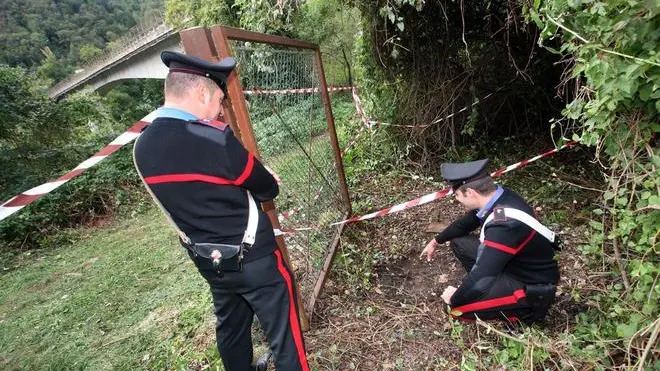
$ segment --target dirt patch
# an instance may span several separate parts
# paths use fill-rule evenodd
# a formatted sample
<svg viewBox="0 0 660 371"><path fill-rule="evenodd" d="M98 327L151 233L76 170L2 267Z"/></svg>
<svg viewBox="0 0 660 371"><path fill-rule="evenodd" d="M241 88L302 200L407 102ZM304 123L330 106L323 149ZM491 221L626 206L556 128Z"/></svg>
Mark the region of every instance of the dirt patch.
<svg viewBox="0 0 660 371"><path fill-rule="evenodd" d="M84 224L84 228L106 228L112 226L116 222L116 218L114 214L108 214L104 215L100 215L93 218Z"/></svg>
<svg viewBox="0 0 660 371"><path fill-rule="evenodd" d="M445 198L410 210L368 222L353 225L344 234L344 242L356 244L367 254L377 251L379 258L373 265L369 285L347 288L336 261L322 297L316 306L311 330L306 336L312 366L320 370L442 370L461 369L463 351L483 339L483 330L474 325L459 328L448 316L445 305L440 296L447 285L460 285L466 273L447 246L438 249L431 263L419 258L420 252L434 234L426 232L431 223L452 221L465 212L454 200ZM588 269L576 247L582 243L583 230L579 229L561 231L567 246L559 256L562 278L556 303L550 311L544 331L553 337L570 332L575 322L575 315L585 309L585 305L575 301L571 293L589 291ZM384 189L396 189L400 194L421 195L438 189L403 180L394 180L390 186L377 185L360 189L358 193L362 196L384 201L393 196ZM502 324L494 324L497 328L508 331ZM349 236L362 236L356 241ZM356 229L360 233L350 233Z"/></svg>
<svg viewBox="0 0 660 371"><path fill-rule="evenodd" d="M430 222L452 219L462 213L462 209L446 198L432 203L370 222L350 226L360 233L344 233L364 236L363 240L351 242L363 246L365 251L378 251L379 260L374 263L369 287L362 288L346 287L341 284L341 278L331 275L322 298L315 311L312 331L306 335L312 366L322 370L430 370L459 368L462 350L458 347L451 335L454 326L448 319L440 295L445 286L460 282L460 270L449 249L439 249L431 262L418 258L421 251L434 234L425 232ZM393 184L398 191L420 196L433 190L429 187L407 186L403 180ZM385 200L393 195L378 194L388 187L378 187L372 197Z"/></svg>

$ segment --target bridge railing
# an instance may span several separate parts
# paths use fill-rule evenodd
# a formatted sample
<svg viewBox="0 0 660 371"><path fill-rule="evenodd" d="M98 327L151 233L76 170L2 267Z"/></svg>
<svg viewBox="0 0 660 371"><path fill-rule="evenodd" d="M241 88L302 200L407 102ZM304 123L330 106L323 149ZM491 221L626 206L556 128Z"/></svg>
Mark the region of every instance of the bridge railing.
<svg viewBox="0 0 660 371"><path fill-rule="evenodd" d="M92 59L83 67L83 71L78 73L72 74L60 81L48 90L51 96L58 94L68 87L87 78L99 70L103 67L112 63L143 46L145 41L151 41L173 30L171 27L165 24L164 19L164 13L158 12L147 20L142 22L130 29L123 35L117 39L109 43L109 45L103 53Z"/></svg>

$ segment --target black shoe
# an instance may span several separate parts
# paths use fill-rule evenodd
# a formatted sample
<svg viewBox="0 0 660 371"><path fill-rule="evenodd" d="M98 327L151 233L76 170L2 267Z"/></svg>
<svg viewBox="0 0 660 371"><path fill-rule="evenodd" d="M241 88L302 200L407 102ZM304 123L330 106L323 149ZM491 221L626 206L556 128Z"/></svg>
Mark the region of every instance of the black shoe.
<svg viewBox="0 0 660 371"><path fill-rule="evenodd" d="M254 370L257 371L267 371L268 367L268 363L271 357L272 357L272 353L273 352L269 351L268 352L261 356L257 361L256 365L254 365Z"/></svg>

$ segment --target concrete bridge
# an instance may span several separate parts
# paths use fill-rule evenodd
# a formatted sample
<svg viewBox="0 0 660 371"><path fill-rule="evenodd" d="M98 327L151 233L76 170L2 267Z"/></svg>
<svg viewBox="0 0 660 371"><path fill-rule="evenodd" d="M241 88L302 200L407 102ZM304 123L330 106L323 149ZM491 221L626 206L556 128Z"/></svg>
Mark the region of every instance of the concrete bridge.
<svg viewBox="0 0 660 371"><path fill-rule="evenodd" d="M160 60L160 53L165 50L183 52L178 31L166 25L161 16L148 26L139 26L132 29L115 43L119 46L106 52L90 62L83 70L71 75L59 82L48 91L49 96L56 99L84 87L90 88L94 90L107 91L115 84L125 79L164 79L168 71Z"/></svg>

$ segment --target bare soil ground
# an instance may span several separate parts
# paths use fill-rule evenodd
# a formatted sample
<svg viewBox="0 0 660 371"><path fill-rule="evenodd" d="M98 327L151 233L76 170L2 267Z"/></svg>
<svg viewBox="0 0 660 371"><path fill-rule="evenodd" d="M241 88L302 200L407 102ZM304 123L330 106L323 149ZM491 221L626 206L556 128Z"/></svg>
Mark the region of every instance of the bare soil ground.
<svg viewBox="0 0 660 371"><path fill-rule="evenodd" d="M450 221L464 213L463 208L450 197L409 210L371 221L349 226L342 237L342 245L323 295L315 310L311 331L305 335L312 365L319 370L438 370L461 369L465 349L477 345L485 330L476 325L461 325L450 319L440 296L447 285L459 286L466 273L447 247L438 250L431 262L419 258L420 252L434 234L426 232L430 223ZM566 220L559 230L566 242L566 248L560 255L561 281L556 302L549 314L543 330L552 337L570 332L575 316L585 306L573 300L571 293L588 291L589 276L577 248L583 239L580 227L568 227L575 224ZM358 192L361 196L379 200L391 198L392 194L421 196L434 190L432 186L404 180L392 180L391 184L373 183L366 179ZM366 273L343 265L340 257L346 244L356 246L372 263L372 271L365 283L355 277ZM516 329L508 329L502 324L492 324L495 328L515 333ZM539 213L549 212L541 208Z"/></svg>

